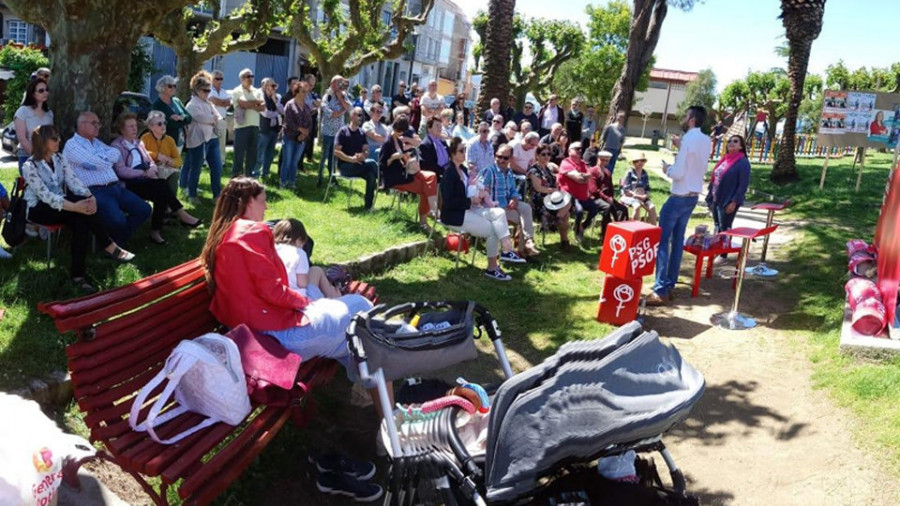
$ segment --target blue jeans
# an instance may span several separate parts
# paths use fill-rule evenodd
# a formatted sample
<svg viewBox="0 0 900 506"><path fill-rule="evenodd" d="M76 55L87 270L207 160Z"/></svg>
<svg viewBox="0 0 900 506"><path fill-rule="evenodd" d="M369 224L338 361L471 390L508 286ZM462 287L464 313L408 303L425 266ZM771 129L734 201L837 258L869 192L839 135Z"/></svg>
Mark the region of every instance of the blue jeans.
<svg viewBox="0 0 900 506"><path fill-rule="evenodd" d="M322 135L322 149L319 169L318 172L318 182L323 183L323 173L325 164L328 164L329 179L333 173L333 155L335 136Z"/></svg>
<svg viewBox="0 0 900 506"><path fill-rule="evenodd" d="M360 163L339 162L339 171L342 176L347 177L361 178L365 180L366 187L365 192L365 208L370 210L373 205L375 190L376 190L378 177L378 165L374 160L368 159L364 162Z"/></svg>
<svg viewBox="0 0 900 506"><path fill-rule="evenodd" d="M232 177L242 176L250 176L253 168L257 160L257 154L259 126L250 126L248 127L236 128L234 132L233 151L233 162Z"/></svg>
<svg viewBox="0 0 900 506"><path fill-rule="evenodd" d="M222 163L219 146L220 138L213 138L203 144L186 150L187 161L181 173L181 180L180 184L183 188L187 188L189 197L193 198L197 197L199 180L204 160L206 161L210 169L210 181L213 197L217 198L221 190Z"/></svg>
<svg viewBox="0 0 900 506"><path fill-rule="evenodd" d="M280 181L282 185L292 186L296 184L298 167L305 149L305 142L301 142L285 137L282 146L282 162L279 171Z"/></svg>
<svg viewBox="0 0 900 506"><path fill-rule="evenodd" d="M659 225L662 230L657 256L655 283L653 289L656 294L662 297L667 295L674 289L679 273L683 252L685 230L692 213L698 202L698 196L684 197L671 195L662 207L659 217Z"/></svg>
<svg viewBox="0 0 900 506"><path fill-rule="evenodd" d="M253 177L258 177L261 175L263 179L268 176L274 157L278 134L278 130L270 130L267 132L260 131L258 138L257 153L256 163L252 171Z"/></svg>
<svg viewBox="0 0 900 506"><path fill-rule="evenodd" d="M606 150L612 154L609 162L607 167L611 175L614 170L615 164L621 152L621 148L619 149L614 149L606 148Z"/></svg>
<svg viewBox="0 0 900 506"><path fill-rule="evenodd" d="M124 245L140 225L150 217L152 210L150 205L138 196L126 189L123 185L117 183L109 186L94 186L88 187L96 199L97 207L97 214L100 218L110 237L120 246Z"/></svg>
<svg viewBox="0 0 900 506"><path fill-rule="evenodd" d="M349 294L336 299L325 298L313 301L302 311L309 321L308 325L263 332L274 337L288 350L298 354L305 359L317 356L332 358L343 364L353 378L354 369L346 339L346 330L353 316L360 312L370 310L373 306L369 300L357 294Z"/></svg>

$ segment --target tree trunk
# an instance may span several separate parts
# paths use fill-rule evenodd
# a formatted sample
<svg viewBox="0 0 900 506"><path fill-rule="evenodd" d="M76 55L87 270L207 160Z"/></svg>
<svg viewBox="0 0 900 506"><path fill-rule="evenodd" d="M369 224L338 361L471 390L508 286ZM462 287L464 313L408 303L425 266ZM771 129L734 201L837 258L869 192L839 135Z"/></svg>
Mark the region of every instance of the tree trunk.
<svg viewBox="0 0 900 506"><path fill-rule="evenodd" d="M97 114L101 123L100 136L106 140L111 137L113 105L117 97L126 87L132 51L141 35L140 26L130 29L100 15L88 16L61 18L55 27L47 27L53 42L50 55L53 91L50 97L50 104L63 139L69 139L76 130L77 117L80 112L91 111Z"/></svg>
<svg viewBox="0 0 900 506"><path fill-rule="evenodd" d="M198 72L202 69L206 60L205 55L194 51L192 46L187 51L181 50L176 50L176 70L178 81L176 91L176 95L181 99L183 103L187 103L190 97L190 79Z"/></svg>
<svg viewBox="0 0 900 506"><path fill-rule="evenodd" d="M484 71L480 94L478 98L476 115L490 107L490 100L495 97L499 98L502 104L506 104L509 93L509 82L513 21L515 6L515 0L490 0L489 9L489 18L484 45Z"/></svg>
<svg viewBox="0 0 900 506"><path fill-rule="evenodd" d="M794 150L797 118L800 105L803 99L804 86L812 42L812 40L792 42L788 64L788 74L791 82L790 91L790 97L785 117L785 123L782 136L782 144L775 162L770 178L773 182L784 183L798 180L798 175Z"/></svg>
<svg viewBox="0 0 900 506"><path fill-rule="evenodd" d="M667 0L635 0L626 55L626 61L619 78L613 89L607 120L607 124L613 124L619 111L626 113L626 127L633 105L635 90L641 76L651 59L659 39L662 25L667 13Z"/></svg>

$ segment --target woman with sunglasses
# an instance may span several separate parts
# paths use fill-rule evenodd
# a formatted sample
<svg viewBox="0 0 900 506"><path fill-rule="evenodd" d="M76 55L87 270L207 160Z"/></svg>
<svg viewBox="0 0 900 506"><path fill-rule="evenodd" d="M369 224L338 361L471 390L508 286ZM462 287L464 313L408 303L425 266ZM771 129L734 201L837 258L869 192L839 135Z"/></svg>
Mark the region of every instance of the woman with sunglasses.
<svg viewBox="0 0 900 506"><path fill-rule="evenodd" d="M737 211L743 203L749 184L751 167L746 155L746 149L743 137L734 134L729 139L726 145L726 153L714 167L707 193L706 202L713 216L716 234L731 229ZM724 255L716 259L716 263L721 263L728 255Z"/></svg>
<svg viewBox="0 0 900 506"><path fill-rule="evenodd" d="M162 178L166 179L173 192L177 194L181 169L183 165L183 161L174 139L166 134L166 126L165 115L160 111L149 111L146 121L149 130L141 136L141 141L160 173Z"/></svg>
<svg viewBox="0 0 900 506"><path fill-rule="evenodd" d="M158 110L164 113L166 120L166 134L172 137L176 141L176 145L180 148L184 146L185 140L184 130L186 126L192 122L192 117L179 98L175 96L177 83L177 79L170 75L163 75L157 82L155 88L159 96L152 106L152 110Z"/></svg>
<svg viewBox="0 0 900 506"><path fill-rule="evenodd" d="M198 188L200 173L205 159L210 169L210 183L212 194L214 199L218 198L221 190L222 162L219 143L225 141L223 132L218 132L217 127L221 118L215 106L209 101L212 85L212 77L207 71L200 71L191 78L191 86L192 96L188 103L187 108L193 118L192 124L188 126L185 146L188 153L187 162L181 176L181 184L183 188L187 188L189 198L192 202L196 202L198 195Z"/></svg>
<svg viewBox="0 0 900 506"><path fill-rule="evenodd" d="M445 168L444 175L440 181L441 205L441 222L459 229L474 236L486 239L488 267L484 275L498 281L510 281L511 277L500 269L499 262L501 258L505 261L513 263L525 263L525 259L515 253L509 233L506 211L502 208L482 205L478 184L470 183L467 168L464 164L466 153L465 144L461 138L455 137L450 141L450 162Z"/></svg>
<svg viewBox="0 0 900 506"><path fill-rule="evenodd" d="M170 212L177 217L184 227L195 228L201 225L201 220L187 213L166 181L160 178L158 169L138 137L137 117L132 111L124 111L117 119L116 125L119 136L110 145L119 150L120 157L113 167L120 181L124 182L127 189L143 199L153 203L150 239L155 244L164 245L168 242L162 237L161 232L166 215Z"/></svg>
<svg viewBox="0 0 900 506"><path fill-rule="evenodd" d="M45 225L64 224L72 231L70 275L73 285L82 292L91 293L97 290L86 277L86 258L91 233L108 257L120 262L128 262L135 258L133 254L119 247L109 236L97 211L97 204L89 189L80 181L59 151L60 139L58 131L51 125L42 125L35 129L31 137L32 156L23 164L22 172L26 182L24 197L27 207L28 221Z"/></svg>
<svg viewBox="0 0 900 506"><path fill-rule="evenodd" d="M47 101L49 96L49 86L45 80L36 77L28 83L22 106L17 109L14 115L14 124L19 144L17 153L18 157L18 167L21 174L24 162L32 155L31 134L40 125L53 125L54 114L49 108Z"/></svg>
<svg viewBox="0 0 900 506"><path fill-rule="evenodd" d="M566 131L562 130L557 138L550 144L551 154L551 161L558 167L567 156L570 140Z"/></svg>
<svg viewBox="0 0 900 506"><path fill-rule="evenodd" d="M555 172L559 169L550 162L551 148L546 145L540 145L537 149L534 162L527 172L529 193L535 220L540 220L542 227L554 226L560 235L561 249L565 252L570 249L569 234L569 219L571 207L571 197L567 204L555 211L548 210L544 205L546 196L560 191Z"/></svg>
<svg viewBox="0 0 900 506"><path fill-rule="evenodd" d="M275 150L283 119L284 109L281 103L281 95L277 93L277 83L271 77L265 77L261 84L265 109L260 112L260 117L256 164L252 172L254 174L259 174L262 180L267 179L274 159Z"/></svg>

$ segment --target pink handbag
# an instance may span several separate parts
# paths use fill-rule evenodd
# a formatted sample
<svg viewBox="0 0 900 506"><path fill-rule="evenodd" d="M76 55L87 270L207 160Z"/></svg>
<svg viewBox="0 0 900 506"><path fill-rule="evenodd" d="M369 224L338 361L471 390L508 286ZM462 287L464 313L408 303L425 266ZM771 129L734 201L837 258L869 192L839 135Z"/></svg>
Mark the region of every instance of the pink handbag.
<svg viewBox="0 0 900 506"><path fill-rule="evenodd" d="M273 406L286 406L297 405L303 398L307 391L307 386L296 380L302 358L298 355L287 350L274 338L267 335L255 333L245 325L241 324L225 334L236 343L240 352L242 366L245 374L249 397L256 403Z"/></svg>

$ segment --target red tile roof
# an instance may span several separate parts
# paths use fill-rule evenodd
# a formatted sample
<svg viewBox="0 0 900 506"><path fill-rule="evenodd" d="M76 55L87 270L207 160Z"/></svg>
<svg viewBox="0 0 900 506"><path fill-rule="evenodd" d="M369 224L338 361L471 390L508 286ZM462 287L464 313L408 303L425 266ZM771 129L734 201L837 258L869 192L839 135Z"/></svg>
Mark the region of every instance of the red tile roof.
<svg viewBox="0 0 900 506"><path fill-rule="evenodd" d="M667 81L682 83L687 83L695 79L699 74L695 72L688 72L676 70L653 68L650 72L650 79L656 80Z"/></svg>

